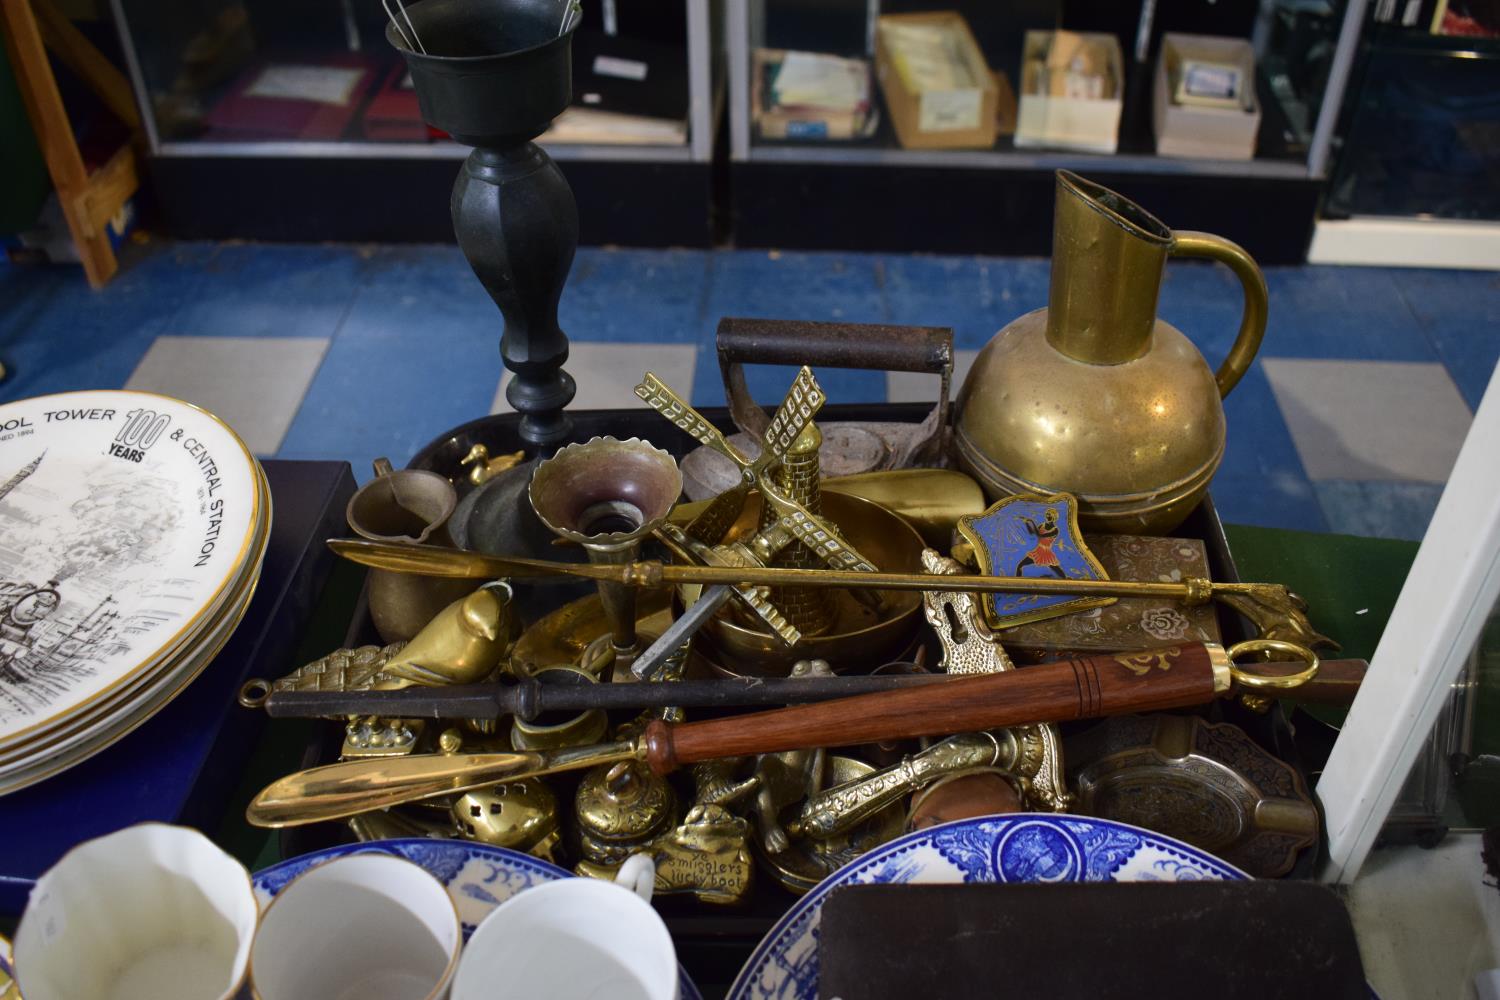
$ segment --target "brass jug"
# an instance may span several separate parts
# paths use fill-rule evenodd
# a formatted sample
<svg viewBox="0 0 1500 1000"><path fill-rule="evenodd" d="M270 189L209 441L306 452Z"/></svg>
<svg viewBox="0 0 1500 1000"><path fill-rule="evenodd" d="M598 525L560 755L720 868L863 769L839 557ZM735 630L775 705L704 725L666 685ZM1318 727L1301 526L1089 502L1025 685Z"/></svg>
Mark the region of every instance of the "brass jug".
<svg viewBox="0 0 1500 1000"><path fill-rule="evenodd" d="M1207 233L1172 230L1121 195L1067 171L1058 171L1049 305L1012 321L981 350L958 395L955 445L961 465L980 481L991 501L1022 492L1069 492L1078 497L1083 530L1162 535L1178 525L1200 501L1224 453L1225 423L1221 401L1247 371L1261 342L1266 321L1267 291L1259 266L1239 245ZM1244 308L1237 340L1216 375L1185 335L1155 315L1164 266L1168 257L1203 257L1228 264L1244 287Z"/></svg>

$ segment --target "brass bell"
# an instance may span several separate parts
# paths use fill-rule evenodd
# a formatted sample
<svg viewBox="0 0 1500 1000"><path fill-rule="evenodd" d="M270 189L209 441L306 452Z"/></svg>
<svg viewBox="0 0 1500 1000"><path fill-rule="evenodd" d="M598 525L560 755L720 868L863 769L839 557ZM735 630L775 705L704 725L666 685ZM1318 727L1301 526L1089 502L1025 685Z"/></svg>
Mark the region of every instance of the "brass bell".
<svg viewBox="0 0 1500 1000"><path fill-rule="evenodd" d="M586 772L575 794L575 810L579 831L581 855L586 860L602 864L617 864L670 829L675 821L677 809L676 797L669 783L638 761L628 761L610 765L602 765Z"/></svg>

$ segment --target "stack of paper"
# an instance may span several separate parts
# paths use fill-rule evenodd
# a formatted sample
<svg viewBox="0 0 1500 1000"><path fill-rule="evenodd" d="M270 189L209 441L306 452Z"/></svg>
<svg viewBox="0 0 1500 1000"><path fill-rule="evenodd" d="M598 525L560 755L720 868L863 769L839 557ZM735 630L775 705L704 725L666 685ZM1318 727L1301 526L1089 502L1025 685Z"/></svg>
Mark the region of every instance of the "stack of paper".
<svg viewBox="0 0 1500 1000"><path fill-rule="evenodd" d="M869 74L866 62L817 53L788 51L773 78L772 91L774 106L812 108L840 111L854 111L867 104L869 96Z"/></svg>

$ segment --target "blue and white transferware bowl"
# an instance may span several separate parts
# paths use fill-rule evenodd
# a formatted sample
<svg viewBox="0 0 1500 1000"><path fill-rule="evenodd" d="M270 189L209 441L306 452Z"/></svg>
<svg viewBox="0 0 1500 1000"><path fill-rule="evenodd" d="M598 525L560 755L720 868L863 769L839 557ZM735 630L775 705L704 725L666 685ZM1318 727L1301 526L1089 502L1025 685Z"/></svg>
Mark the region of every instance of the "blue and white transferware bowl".
<svg viewBox="0 0 1500 1000"><path fill-rule="evenodd" d="M728 993L728 1000L818 1000L818 926L822 906L831 891L847 885L903 883L947 883L1246 880L1246 873L1190 845L1150 831L1107 820L1049 814L1016 814L963 820L911 833L882 845L835 872L799 900L760 942Z"/></svg>
<svg viewBox="0 0 1500 1000"><path fill-rule="evenodd" d="M261 909L298 875L326 861L358 853L381 853L403 858L424 868L445 886L459 913L465 943L479 923L500 903L533 886L574 876L564 869L522 853L473 842L412 838L344 845L286 860L256 873L251 880ZM701 995L684 970L680 971L679 1000L702 1000Z"/></svg>

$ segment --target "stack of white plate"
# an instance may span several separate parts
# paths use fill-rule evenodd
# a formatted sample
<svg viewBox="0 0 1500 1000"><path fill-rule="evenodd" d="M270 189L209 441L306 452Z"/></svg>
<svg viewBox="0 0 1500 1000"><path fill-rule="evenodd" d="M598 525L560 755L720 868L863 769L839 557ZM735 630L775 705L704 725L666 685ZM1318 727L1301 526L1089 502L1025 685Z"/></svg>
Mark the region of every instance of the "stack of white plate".
<svg viewBox="0 0 1500 1000"><path fill-rule="evenodd" d="M85 391L41 397L0 406L0 795L40 781L110 746L158 711L209 665L241 620L255 589L269 536L271 500L263 471L238 436L215 416L184 402L155 394L125 391Z"/></svg>

